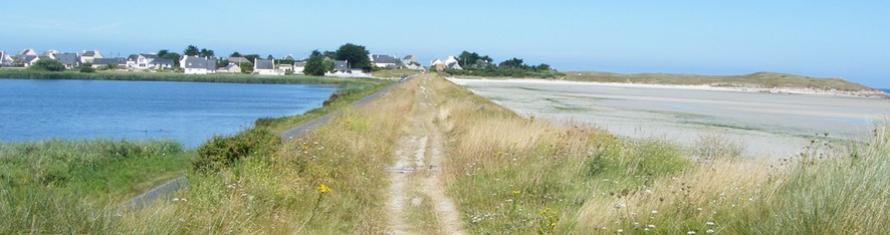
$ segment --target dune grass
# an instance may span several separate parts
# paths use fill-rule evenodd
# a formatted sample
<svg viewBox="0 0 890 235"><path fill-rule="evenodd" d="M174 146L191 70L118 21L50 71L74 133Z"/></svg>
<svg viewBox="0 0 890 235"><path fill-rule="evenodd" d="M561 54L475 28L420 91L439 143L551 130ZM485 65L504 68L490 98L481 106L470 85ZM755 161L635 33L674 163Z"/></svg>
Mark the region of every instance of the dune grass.
<svg viewBox="0 0 890 235"><path fill-rule="evenodd" d="M29 143L0 144L0 222L0 234L32 233L78 233L98 226L111 213L106 213L120 201L150 187L155 183L171 178L178 172L183 172L193 156L193 152L185 152L178 143L166 141L134 142L105 140L83 141L69 141L54 140Z"/></svg>
<svg viewBox="0 0 890 235"><path fill-rule="evenodd" d="M814 141L800 156L776 162L758 162L741 158L738 144L715 137L704 137L694 148L682 149L661 140L638 140L620 139L599 130L569 124L559 125L530 118L522 118L443 80L437 84L440 112L438 122L449 133L448 160L444 168L451 185L448 193L459 205L470 233L498 233L521 234L547 233L564 234L652 233L659 234L714 233L737 234L885 234L890 232L883 224L890 223L888 198L890 155L890 136L883 127L876 132L874 140L868 145L833 146L827 142Z"/></svg>
<svg viewBox="0 0 890 235"><path fill-rule="evenodd" d="M562 78L566 80L621 83L658 84L683 85L705 85L739 87L778 88L806 88L826 90L853 91L864 91L872 89L862 85L851 82L838 78L820 78L789 74L762 72L743 75L721 76L674 74L651 73L633 74L623 74L599 72L565 72L566 76Z"/></svg>

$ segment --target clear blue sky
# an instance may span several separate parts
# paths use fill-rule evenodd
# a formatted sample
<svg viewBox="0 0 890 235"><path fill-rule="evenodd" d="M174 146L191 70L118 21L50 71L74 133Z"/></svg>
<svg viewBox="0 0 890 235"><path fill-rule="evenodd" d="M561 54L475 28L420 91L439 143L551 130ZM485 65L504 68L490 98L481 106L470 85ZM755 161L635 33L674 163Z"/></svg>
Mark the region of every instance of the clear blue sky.
<svg viewBox="0 0 890 235"><path fill-rule="evenodd" d="M536 1L498 0L485 2L465 0L433 1L252 1L94 0L72 1L29 0L0 2L0 50L17 51L23 48L71 50L98 49L113 55L155 51L164 48L180 51L189 44L210 48L221 54L233 52L304 56L313 49L332 50L342 43L351 42L365 45L374 53L417 54L424 63L433 58L456 54L465 49L491 55L498 61L515 56L532 63L548 63L561 70L590 70L620 72L653 72L727 74L773 71L845 78L876 87L890 87L890 1L695 1Z"/></svg>

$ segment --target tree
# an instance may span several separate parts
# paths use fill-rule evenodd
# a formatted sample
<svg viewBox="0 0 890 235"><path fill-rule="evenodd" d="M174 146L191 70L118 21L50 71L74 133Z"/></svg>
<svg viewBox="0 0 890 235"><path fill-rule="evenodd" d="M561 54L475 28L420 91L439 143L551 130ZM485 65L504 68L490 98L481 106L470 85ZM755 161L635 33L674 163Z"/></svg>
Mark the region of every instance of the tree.
<svg viewBox="0 0 890 235"><path fill-rule="evenodd" d="M246 55L244 56L246 59L252 63L257 60L260 56L256 54L249 54L251 55Z"/></svg>
<svg viewBox="0 0 890 235"><path fill-rule="evenodd" d="M238 52L234 52L229 56L232 57L242 57L242 55Z"/></svg>
<svg viewBox="0 0 890 235"><path fill-rule="evenodd" d="M325 57L331 59L336 59L337 55L337 53L333 51L325 51L321 54Z"/></svg>
<svg viewBox="0 0 890 235"><path fill-rule="evenodd" d="M163 50L159 50L157 54L158 57L163 57L169 53L169 51L165 49L161 49Z"/></svg>
<svg viewBox="0 0 890 235"><path fill-rule="evenodd" d="M479 62L480 56L476 53L475 52L471 53L467 51L463 51L458 57L458 61L460 66L466 68L470 67L470 65L475 65Z"/></svg>
<svg viewBox="0 0 890 235"><path fill-rule="evenodd" d="M325 57L322 53L317 50L314 50L309 57L305 64L304 73L308 75L319 76L323 76L328 71L325 67L324 62L325 64Z"/></svg>
<svg viewBox="0 0 890 235"><path fill-rule="evenodd" d="M339 48L336 52L336 60L344 60L348 61L352 68L357 68L370 69L370 64L369 51L363 46L347 43Z"/></svg>
<svg viewBox="0 0 890 235"><path fill-rule="evenodd" d="M275 58L271 55L268 55L267 58L267 60L272 60Z"/></svg>
<svg viewBox="0 0 890 235"><path fill-rule="evenodd" d="M65 66L60 62L56 60L50 59L41 59L36 62L30 66L30 69L39 71L43 71L60 72L66 70Z"/></svg>
<svg viewBox="0 0 890 235"><path fill-rule="evenodd" d="M525 62L521 59L516 58L512 58L512 59L504 61L499 64L500 67L513 68L524 68L527 66L523 63Z"/></svg>
<svg viewBox="0 0 890 235"><path fill-rule="evenodd" d="M196 56L200 54L200 53L199 49L195 46L194 45L190 45L184 50L183 54L187 56Z"/></svg>
<svg viewBox="0 0 890 235"><path fill-rule="evenodd" d="M551 69L550 65L542 63L534 68L535 70L542 71L550 71Z"/></svg>
<svg viewBox="0 0 890 235"><path fill-rule="evenodd" d="M95 71L95 70L92 66L92 64L88 63L83 63L85 64L81 64L80 68L79 66L79 71L82 73L94 73Z"/></svg>
<svg viewBox="0 0 890 235"><path fill-rule="evenodd" d="M202 48L199 53L200 57L208 58L213 57L215 57L215 54L213 50L205 49L207 48Z"/></svg>
<svg viewBox="0 0 890 235"><path fill-rule="evenodd" d="M174 64L174 67L179 67L181 56L180 54L174 52L170 52L167 50L161 50L156 54L159 58L172 60Z"/></svg>

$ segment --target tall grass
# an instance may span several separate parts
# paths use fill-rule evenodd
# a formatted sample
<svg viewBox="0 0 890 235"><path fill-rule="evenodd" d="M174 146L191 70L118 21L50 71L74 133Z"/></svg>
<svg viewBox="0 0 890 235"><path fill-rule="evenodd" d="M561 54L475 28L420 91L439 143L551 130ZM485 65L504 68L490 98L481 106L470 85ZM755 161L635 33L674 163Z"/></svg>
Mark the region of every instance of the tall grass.
<svg viewBox="0 0 890 235"><path fill-rule="evenodd" d="M150 186L154 183L170 178L173 172L185 170L184 166L190 159L189 153L183 152L181 146L173 142L163 141L137 142L99 140L93 141L58 141L57 140L30 143L0 144L0 222L0 233L5 234L28 233L80 233L106 227L112 214L110 208L115 206L116 202Z"/></svg>

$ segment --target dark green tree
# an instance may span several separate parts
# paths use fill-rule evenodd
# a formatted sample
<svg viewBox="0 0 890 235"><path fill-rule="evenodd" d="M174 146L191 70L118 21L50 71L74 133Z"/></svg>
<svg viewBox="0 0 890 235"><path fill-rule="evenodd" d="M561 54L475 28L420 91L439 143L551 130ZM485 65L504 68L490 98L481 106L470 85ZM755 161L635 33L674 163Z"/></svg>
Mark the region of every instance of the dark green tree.
<svg viewBox="0 0 890 235"><path fill-rule="evenodd" d="M526 65L525 65L523 60L518 58L513 58L508 60L507 60L500 63L499 65L500 67L511 68L526 68Z"/></svg>
<svg viewBox="0 0 890 235"><path fill-rule="evenodd" d="M323 76L327 71L325 64L325 57L322 53L317 50L314 50L309 57L306 62L304 70L304 74L316 76Z"/></svg>
<svg viewBox="0 0 890 235"><path fill-rule="evenodd" d="M183 54L187 56L197 56L200 54L200 50L195 46L194 45L190 45L184 50Z"/></svg>
<svg viewBox="0 0 890 235"><path fill-rule="evenodd" d="M238 52L234 52L229 56L232 57L241 57L242 55Z"/></svg>
<svg viewBox="0 0 890 235"><path fill-rule="evenodd" d="M266 59L268 60L272 60L275 58L271 55L268 55Z"/></svg>
<svg viewBox="0 0 890 235"><path fill-rule="evenodd" d="M205 49L207 48L202 48L199 53L200 57L204 57L207 58L211 57L215 57L215 54L213 50Z"/></svg>
<svg viewBox="0 0 890 235"><path fill-rule="evenodd" d="M66 69L64 65L60 62L56 60L50 59L41 59L36 62L29 67L29 69L40 71L45 71L58 72L65 71Z"/></svg>
<svg viewBox="0 0 890 235"><path fill-rule="evenodd" d="M244 55L245 58L252 63L257 59L261 57L260 56L256 54L251 54L247 55Z"/></svg>
<svg viewBox="0 0 890 235"><path fill-rule="evenodd" d="M370 64L369 51L363 46L347 43L339 48L336 52L336 60L344 60L348 61L351 67L355 68L370 69Z"/></svg>
<svg viewBox="0 0 890 235"><path fill-rule="evenodd" d="M169 52L169 50L161 50L156 54L159 58L172 60L174 64L174 67L179 67L181 56L180 54L173 52Z"/></svg>

